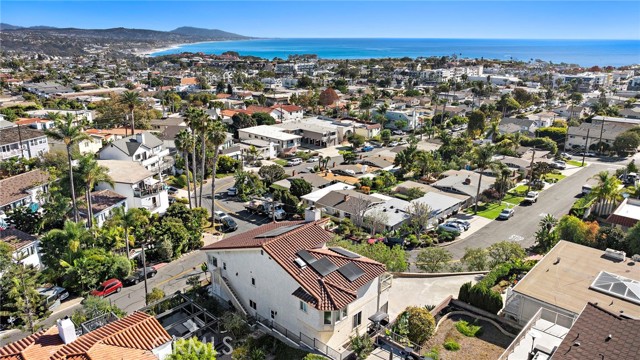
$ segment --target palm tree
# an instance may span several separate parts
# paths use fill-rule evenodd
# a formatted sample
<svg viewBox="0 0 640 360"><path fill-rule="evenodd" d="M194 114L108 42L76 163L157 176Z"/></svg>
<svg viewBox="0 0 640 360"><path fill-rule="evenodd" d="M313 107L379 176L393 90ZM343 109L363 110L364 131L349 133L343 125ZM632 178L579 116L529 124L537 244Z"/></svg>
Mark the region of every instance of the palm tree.
<svg viewBox="0 0 640 360"><path fill-rule="evenodd" d="M557 225L558 221L552 214L546 214L541 220L539 224L542 228L543 226L547 231L551 231L552 228L556 225Z"/></svg>
<svg viewBox="0 0 640 360"><path fill-rule="evenodd" d="M484 146L480 146L473 149L473 157L472 161L476 168L479 173L479 178L476 197L475 202L474 213L477 214L478 204L480 192L483 173L493 162L493 157L495 150L492 145L486 145Z"/></svg>
<svg viewBox="0 0 640 360"><path fill-rule="evenodd" d="M499 122L497 121L492 121L487 131L487 136L490 136L493 143L494 142L495 142L496 137L499 135Z"/></svg>
<svg viewBox="0 0 640 360"><path fill-rule="evenodd" d="M127 106L130 112L131 116L131 123L132 135L135 134L135 130L134 111L136 107L142 103L140 97L139 93L132 91L125 91L120 95L119 102L122 104Z"/></svg>
<svg viewBox="0 0 640 360"><path fill-rule="evenodd" d="M198 116L200 117L199 126L201 141L201 172L202 180L200 184L199 206L202 206L203 187L204 181L205 168L206 158L206 143L208 136L207 132L210 125L210 118L208 114L202 109L198 109Z"/></svg>
<svg viewBox="0 0 640 360"><path fill-rule="evenodd" d="M194 138L192 145L191 157L192 159L192 173L194 184L194 204L197 208L198 204L197 199L198 199L197 190L197 183L198 175L197 177L196 151L196 144L197 130L201 127L202 117L199 113L199 109L193 108L188 108L186 112L186 122L189 127Z"/></svg>
<svg viewBox="0 0 640 360"><path fill-rule="evenodd" d="M59 119L55 120L54 128L45 130L45 133L50 137L56 140L62 141L65 145L68 159L70 184L74 216L74 221L78 223L78 213L73 174L72 153L72 147L81 141L91 139L88 135L83 132L82 125L75 125L73 116L69 113L68 113L64 120Z"/></svg>
<svg viewBox="0 0 640 360"><path fill-rule="evenodd" d="M109 168L99 165L92 155L88 155L80 158L78 171L85 184L85 192L87 209L88 223L88 227L91 228L93 224L93 220L92 203L91 192L95 185L102 182L109 184L113 187L114 185L113 179L109 175Z"/></svg>
<svg viewBox="0 0 640 360"><path fill-rule="evenodd" d="M217 165L220 153L220 148L226 141L226 133L224 125L219 121L217 120L211 123L207 131L207 135L209 140L209 143L213 145L213 157L211 189L212 198L211 205L211 210L212 218L215 211L215 182L217 170Z"/></svg>
<svg viewBox="0 0 640 360"><path fill-rule="evenodd" d="M607 214L608 212L620 197L621 190L620 189L621 181L607 171L602 171L594 176L594 179L598 180L598 185L593 190L594 193L599 204L598 211L599 215Z"/></svg>
<svg viewBox="0 0 640 360"><path fill-rule="evenodd" d="M113 220L124 229L124 234L126 249L126 255L128 258L130 250L129 250L131 239L130 232L137 227L142 228L148 224L150 215L149 211L143 208L132 208L125 212L122 207L115 209Z"/></svg>
<svg viewBox="0 0 640 360"><path fill-rule="evenodd" d="M189 200L189 206L191 210L193 208L191 194L191 179L189 167L189 152L193 146L194 140L191 134L188 130L184 129L177 134L175 139L175 143L177 150L182 152L185 163L185 170L187 182L187 188Z"/></svg>

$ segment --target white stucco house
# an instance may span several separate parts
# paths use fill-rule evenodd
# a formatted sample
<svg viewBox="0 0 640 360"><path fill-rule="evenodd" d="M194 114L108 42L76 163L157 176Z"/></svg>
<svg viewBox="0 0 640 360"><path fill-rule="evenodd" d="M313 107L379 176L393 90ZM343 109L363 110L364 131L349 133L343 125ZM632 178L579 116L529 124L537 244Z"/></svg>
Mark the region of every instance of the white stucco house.
<svg viewBox="0 0 640 360"><path fill-rule="evenodd" d="M11 228L0 230L0 242L3 242L9 245L13 250L12 256L14 260L24 265L29 265L38 269L41 268L41 264L39 250L39 242L36 237L22 231Z"/></svg>
<svg viewBox="0 0 640 360"><path fill-rule="evenodd" d="M164 148L163 141L149 132L144 132L140 133L111 142L102 148L98 153L99 160L121 160L139 163L148 170L154 173L158 173L167 170L173 166L173 160L169 155L169 150Z"/></svg>
<svg viewBox="0 0 640 360"><path fill-rule="evenodd" d="M385 270L384 265L341 248L326 247L333 235L324 229L325 220L320 220L320 211L316 209L307 209L305 221L286 221L264 225L247 232L221 240L203 248L206 253L212 280L211 293L232 304L241 312L259 319L262 324L269 328L295 335L296 339L325 353L343 353L351 335L364 333L370 323L369 318L386 313L388 308L388 296L391 286L391 277ZM316 347L321 343L327 345L330 349Z"/></svg>
<svg viewBox="0 0 640 360"><path fill-rule="evenodd" d="M96 186L96 190L103 190L107 189L112 190L126 198L126 205L128 209L135 208L144 208L148 210L152 213L165 213L169 206L169 200L166 185L153 177L154 174L139 164L134 162L123 160L98 160L98 164L109 168L109 174L114 183L113 187L106 183L100 183Z"/></svg>

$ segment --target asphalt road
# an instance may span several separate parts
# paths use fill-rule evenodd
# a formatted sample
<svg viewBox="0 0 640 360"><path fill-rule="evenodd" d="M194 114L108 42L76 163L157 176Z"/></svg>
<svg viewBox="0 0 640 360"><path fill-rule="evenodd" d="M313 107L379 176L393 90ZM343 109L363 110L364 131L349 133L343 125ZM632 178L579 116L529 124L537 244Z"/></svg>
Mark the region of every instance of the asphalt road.
<svg viewBox="0 0 640 360"><path fill-rule="evenodd" d="M538 227L539 220L547 214L551 214L558 218L568 213L572 205L576 200L583 184L600 171L607 170L613 171L621 165L615 164L593 163L574 174L562 180L548 189L540 193L537 204L516 206L515 216L505 221L495 220L465 239L446 247L452 254L454 259L460 259L464 254L466 247L477 247L486 248L495 243L506 240L517 242L526 248L534 244L534 235Z"/></svg>

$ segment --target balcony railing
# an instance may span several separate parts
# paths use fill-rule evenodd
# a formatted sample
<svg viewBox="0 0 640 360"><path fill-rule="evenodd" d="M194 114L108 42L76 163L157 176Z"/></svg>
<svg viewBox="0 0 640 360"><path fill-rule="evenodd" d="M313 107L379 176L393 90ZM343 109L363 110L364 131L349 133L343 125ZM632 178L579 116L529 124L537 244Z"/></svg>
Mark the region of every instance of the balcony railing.
<svg viewBox="0 0 640 360"><path fill-rule="evenodd" d="M146 186L142 188L134 189L134 197L140 198L142 197L146 197L156 195L163 191L167 191L165 189L165 184L163 183L158 183L150 186Z"/></svg>

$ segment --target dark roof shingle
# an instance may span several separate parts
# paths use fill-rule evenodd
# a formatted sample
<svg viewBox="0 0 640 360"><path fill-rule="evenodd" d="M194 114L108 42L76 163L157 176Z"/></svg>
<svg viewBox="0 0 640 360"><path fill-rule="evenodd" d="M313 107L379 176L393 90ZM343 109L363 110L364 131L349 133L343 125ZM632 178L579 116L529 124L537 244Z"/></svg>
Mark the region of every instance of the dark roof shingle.
<svg viewBox="0 0 640 360"><path fill-rule="evenodd" d="M49 174L41 170L37 169L21 174L17 175L1 180L0 181L0 207L7 205L24 198L30 195L26 191L49 181Z"/></svg>
<svg viewBox="0 0 640 360"><path fill-rule="evenodd" d="M551 360L575 360L592 359L621 360L640 359L640 336L638 336L640 327L640 320L627 318L603 309L592 303L588 303L563 340L553 355Z"/></svg>

